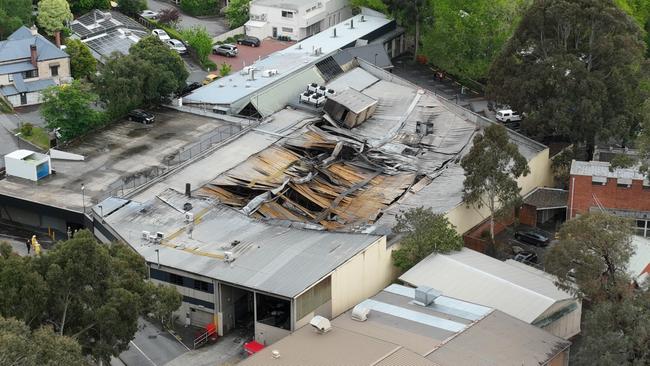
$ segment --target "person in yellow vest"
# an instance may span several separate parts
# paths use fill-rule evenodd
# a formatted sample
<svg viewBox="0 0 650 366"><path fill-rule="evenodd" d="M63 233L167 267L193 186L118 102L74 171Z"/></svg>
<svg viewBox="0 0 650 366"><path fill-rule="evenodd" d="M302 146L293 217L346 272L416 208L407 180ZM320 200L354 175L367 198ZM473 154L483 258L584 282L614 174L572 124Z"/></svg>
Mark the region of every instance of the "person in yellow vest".
<svg viewBox="0 0 650 366"><path fill-rule="evenodd" d="M36 255L40 255L41 251L41 247L37 240L35 235L33 235L32 238L32 246Z"/></svg>

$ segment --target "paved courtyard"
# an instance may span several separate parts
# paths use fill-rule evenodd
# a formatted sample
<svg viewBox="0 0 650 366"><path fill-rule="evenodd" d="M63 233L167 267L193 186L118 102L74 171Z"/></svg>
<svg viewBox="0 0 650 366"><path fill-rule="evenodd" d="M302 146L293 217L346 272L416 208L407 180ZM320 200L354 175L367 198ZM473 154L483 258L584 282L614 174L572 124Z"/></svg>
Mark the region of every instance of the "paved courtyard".
<svg viewBox="0 0 650 366"><path fill-rule="evenodd" d="M223 17L214 16L197 18L184 13L181 11L180 23L179 23L182 28L189 28L195 26L204 26L209 34L214 37L227 32L229 29ZM176 7L180 10L178 7L170 2L155 0L148 0L148 9L159 12L164 9Z"/></svg>
<svg viewBox="0 0 650 366"><path fill-rule="evenodd" d="M296 43L292 42L279 41L271 38L263 39L260 47L252 47L244 45L237 45L240 53L235 57L227 57L219 55L211 55L210 59L218 65L226 63L232 66L232 72L238 71L260 59L264 58L274 52L282 50Z"/></svg>

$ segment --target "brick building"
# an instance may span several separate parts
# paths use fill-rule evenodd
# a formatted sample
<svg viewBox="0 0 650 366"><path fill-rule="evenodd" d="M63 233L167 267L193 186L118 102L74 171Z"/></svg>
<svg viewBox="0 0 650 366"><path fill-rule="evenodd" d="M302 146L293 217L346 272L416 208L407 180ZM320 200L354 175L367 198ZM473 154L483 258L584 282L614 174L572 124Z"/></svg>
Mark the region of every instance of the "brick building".
<svg viewBox="0 0 650 366"><path fill-rule="evenodd" d="M587 162L574 160L571 166L568 204L569 208L568 216L572 218L584 213L605 210L611 213L636 220L636 235L648 236L650 231L650 181L635 168L622 168L610 169L610 163L594 161Z"/></svg>

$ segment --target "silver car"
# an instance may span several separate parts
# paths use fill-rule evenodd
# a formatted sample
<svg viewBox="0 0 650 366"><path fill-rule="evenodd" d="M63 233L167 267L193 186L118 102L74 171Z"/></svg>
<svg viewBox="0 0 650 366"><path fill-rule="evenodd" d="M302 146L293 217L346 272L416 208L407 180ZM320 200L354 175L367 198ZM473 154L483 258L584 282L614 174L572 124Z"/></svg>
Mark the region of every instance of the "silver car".
<svg viewBox="0 0 650 366"><path fill-rule="evenodd" d="M217 45L213 46L212 51L213 55L214 54L222 55L228 57L235 57L238 53L238 49L235 45L229 44L223 44L221 45Z"/></svg>
<svg viewBox="0 0 650 366"><path fill-rule="evenodd" d="M187 52L186 46L179 40L175 39L171 39L167 41L166 42L167 46L176 51L177 53L182 54L186 54Z"/></svg>

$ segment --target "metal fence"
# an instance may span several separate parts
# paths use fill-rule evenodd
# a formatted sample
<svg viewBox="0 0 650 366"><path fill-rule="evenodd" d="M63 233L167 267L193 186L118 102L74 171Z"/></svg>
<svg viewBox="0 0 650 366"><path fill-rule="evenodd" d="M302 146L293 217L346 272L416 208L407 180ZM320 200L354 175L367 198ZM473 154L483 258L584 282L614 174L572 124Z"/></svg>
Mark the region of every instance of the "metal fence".
<svg viewBox="0 0 650 366"><path fill-rule="evenodd" d="M163 158L161 165L150 167L145 170L123 177L109 186L98 199L99 202L108 197L124 197L141 187L155 180L165 174L172 171L177 168L183 163L197 157L219 143L241 132L245 129L239 125L229 124L217 128L201 139L201 140L180 149L174 153Z"/></svg>

